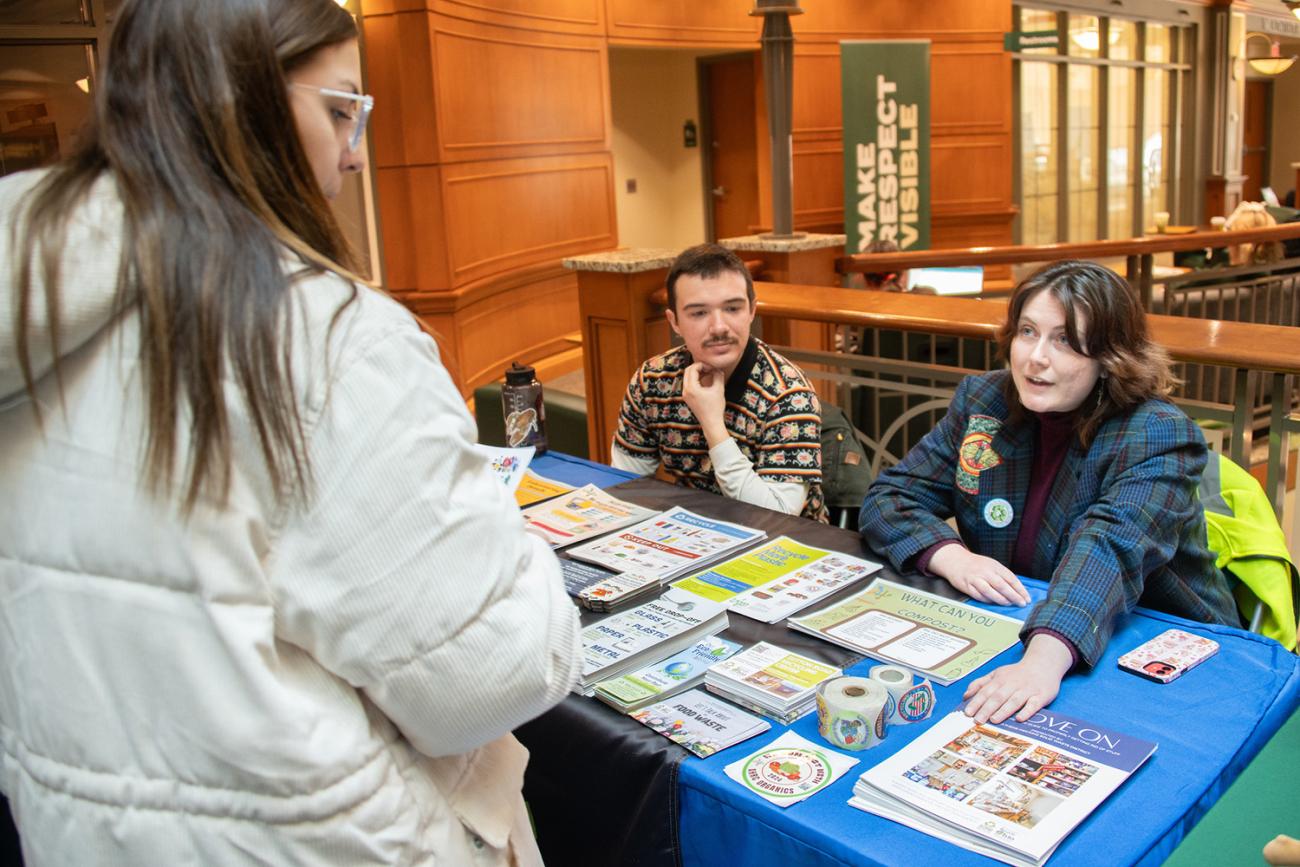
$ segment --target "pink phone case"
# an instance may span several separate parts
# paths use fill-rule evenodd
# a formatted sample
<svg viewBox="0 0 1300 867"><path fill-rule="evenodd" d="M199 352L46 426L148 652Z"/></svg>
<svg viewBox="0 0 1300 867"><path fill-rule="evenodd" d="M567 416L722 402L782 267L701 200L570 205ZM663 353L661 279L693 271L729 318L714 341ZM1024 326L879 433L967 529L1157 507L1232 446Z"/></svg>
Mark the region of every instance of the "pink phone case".
<svg viewBox="0 0 1300 867"><path fill-rule="evenodd" d="M1212 640L1177 629L1169 629L1120 657L1118 663L1120 668L1142 677L1162 683L1169 683L1215 654L1219 648L1219 644Z"/></svg>

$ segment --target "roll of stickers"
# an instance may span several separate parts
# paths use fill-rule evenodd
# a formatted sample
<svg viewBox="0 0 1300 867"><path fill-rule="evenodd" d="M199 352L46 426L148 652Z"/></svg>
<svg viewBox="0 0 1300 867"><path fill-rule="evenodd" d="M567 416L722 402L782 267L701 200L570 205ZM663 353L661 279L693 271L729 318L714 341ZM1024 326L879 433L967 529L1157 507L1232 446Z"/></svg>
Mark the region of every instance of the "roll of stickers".
<svg viewBox="0 0 1300 867"><path fill-rule="evenodd" d="M914 683L914 676L908 669L892 665L876 665L869 672L870 679L884 687L890 698L886 708L888 725L898 725L921 721L931 717L935 704L935 692L928 679L922 678L919 683Z"/></svg>
<svg viewBox="0 0 1300 867"><path fill-rule="evenodd" d="M817 708L820 735L829 743L839 748L851 751L865 750L875 746L884 739L886 728L886 707L890 700L888 692L882 685L867 678L848 676L830 679L819 686L817 693Z"/></svg>

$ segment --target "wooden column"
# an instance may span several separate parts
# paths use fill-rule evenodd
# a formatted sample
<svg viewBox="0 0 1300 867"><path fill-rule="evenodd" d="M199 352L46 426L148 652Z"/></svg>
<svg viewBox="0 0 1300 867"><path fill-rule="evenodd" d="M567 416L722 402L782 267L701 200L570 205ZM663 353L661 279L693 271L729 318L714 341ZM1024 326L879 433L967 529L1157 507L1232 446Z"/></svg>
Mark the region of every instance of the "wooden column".
<svg viewBox="0 0 1300 867"><path fill-rule="evenodd" d="M618 411L630 378L645 360L670 348L669 329L661 307L651 301L651 296L664 288L668 269L677 251L642 249L593 254L564 259L564 266L578 272L578 295L583 344L590 460L609 463L611 441L617 425Z"/></svg>
<svg viewBox="0 0 1300 867"><path fill-rule="evenodd" d="M761 259L764 264L759 279L768 282L828 286L839 286L840 278L836 270L836 259L843 254L845 235L806 234L800 237L783 239L757 235L720 240L720 244L735 251L745 259ZM762 321L762 336L767 343L810 349L833 350L834 327L825 324L764 317Z"/></svg>

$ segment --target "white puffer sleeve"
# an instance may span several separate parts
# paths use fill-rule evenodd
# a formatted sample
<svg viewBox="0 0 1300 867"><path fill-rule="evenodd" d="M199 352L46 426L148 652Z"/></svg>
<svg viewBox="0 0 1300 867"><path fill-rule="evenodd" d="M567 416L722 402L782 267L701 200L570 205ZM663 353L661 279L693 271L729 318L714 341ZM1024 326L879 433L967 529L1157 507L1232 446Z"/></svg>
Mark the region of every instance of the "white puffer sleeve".
<svg viewBox="0 0 1300 867"><path fill-rule="evenodd" d="M276 600L277 634L309 652L326 669L364 692L422 753L433 756L458 754L485 744L550 708L565 696L580 670L577 613L564 591L556 557L543 542L525 533L517 507L471 445L476 438L474 422L438 358L435 344L407 319L338 361L320 417L309 434L315 493L306 511L287 518L269 568Z"/></svg>

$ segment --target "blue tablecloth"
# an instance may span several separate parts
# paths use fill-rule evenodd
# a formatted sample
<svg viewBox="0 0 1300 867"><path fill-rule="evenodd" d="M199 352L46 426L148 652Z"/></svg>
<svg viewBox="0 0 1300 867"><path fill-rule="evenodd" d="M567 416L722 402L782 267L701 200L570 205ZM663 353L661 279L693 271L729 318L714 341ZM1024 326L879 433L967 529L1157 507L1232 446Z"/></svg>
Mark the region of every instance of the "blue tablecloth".
<svg viewBox="0 0 1300 867"><path fill-rule="evenodd" d="M595 483L598 487L603 488L636 478L634 474L585 459L553 451L548 452L533 459L529 466L535 473L554 480L577 486Z"/></svg>
<svg viewBox="0 0 1300 867"><path fill-rule="evenodd" d="M1159 743L1157 753L1062 843L1048 865L1159 865L1300 705L1300 660L1273 641L1242 630L1194 623L1171 615L1139 609L1118 628L1103 659L1092 672L1067 676L1053 709ZM989 865L997 862L847 805L854 782L864 770L897 751L945 713L958 708L970 678L937 689L938 708L929 722L892 729L884 744L870 751L851 754L861 762L829 789L784 810L757 797L725 777L724 767L769 742L788 728L774 723L771 731L704 760L688 756L674 766L677 782L675 796L678 819L674 837L684 865L800 865ZM1181 678L1165 686L1118 670L1117 656L1172 626L1209 636L1221 643L1220 653ZM631 479L633 475L580 458L552 452L533 460L537 473L574 485L594 483L603 488ZM819 741L814 714L788 727L810 740ZM1046 583L1030 579L1025 582L1036 602L1045 595ZM1023 653L1019 645L999 656L992 665L1011 663ZM876 663L869 660L850 667L848 673L864 674ZM983 606L1022 617L1028 611ZM970 677L987 673L990 664Z"/></svg>
<svg viewBox="0 0 1300 867"><path fill-rule="evenodd" d="M1203 625L1153 611L1139 610L1117 630L1104 657L1091 673L1066 677L1053 709L1158 743L1157 753L1063 842L1049 862L1053 865L1159 865L1300 704L1300 663L1276 642L1238 629ZM937 713L925 723L891 729L884 743L872 750L851 754L861 760L844 778L812 798L783 809L760 799L725 776L724 767L767 743L787 728L776 724L770 732L703 760L689 758L679 770L679 831L684 865L909 865L989 865L997 862L847 805L854 782L863 771L903 747L941 716L958 707L969 680L992 669L987 665L976 674L937 690ZM1117 656L1172 626L1210 636L1222 644L1218 655L1166 686L1118 670ZM815 715L809 715L789 727L809 740L820 741ZM1019 645L1002 654L993 665L1007 664L1021 657ZM1044 595L1045 583L1025 581L1036 601ZM849 668L850 674L865 674L875 662L867 661ZM1022 616L1028 610L993 609Z"/></svg>

